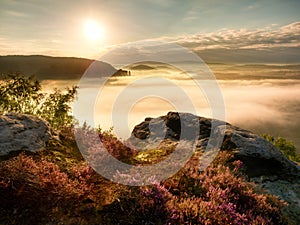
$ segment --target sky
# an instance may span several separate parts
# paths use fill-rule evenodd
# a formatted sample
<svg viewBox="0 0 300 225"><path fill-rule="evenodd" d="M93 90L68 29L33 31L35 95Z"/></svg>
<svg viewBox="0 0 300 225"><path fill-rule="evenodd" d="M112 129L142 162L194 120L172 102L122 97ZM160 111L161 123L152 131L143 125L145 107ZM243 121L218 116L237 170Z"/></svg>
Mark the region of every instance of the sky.
<svg viewBox="0 0 300 225"><path fill-rule="evenodd" d="M175 42L191 49L203 56L205 60L217 62L222 58L231 62L250 57L250 62L265 60L269 62L295 63L300 61L300 0L259 0L191 0L187 1L177 0L137 0L119 1L94 0L74 1L46 0L42 1L36 0L0 0L0 55L23 54L27 55L34 54L39 54L57 56L70 56L94 58L108 47L130 42L138 41L146 39L158 39ZM101 38L87 38L85 27L88 20L97 23L101 30Z"/></svg>

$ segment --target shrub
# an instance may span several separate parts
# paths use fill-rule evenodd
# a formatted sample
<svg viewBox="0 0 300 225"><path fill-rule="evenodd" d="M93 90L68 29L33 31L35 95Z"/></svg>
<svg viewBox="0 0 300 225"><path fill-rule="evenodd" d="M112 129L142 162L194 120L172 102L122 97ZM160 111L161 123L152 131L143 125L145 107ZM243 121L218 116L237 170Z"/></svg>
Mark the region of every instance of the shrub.
<svg viewBox="0 0 300 225"><path fill-rule="evenodd" d="M96 221L100 219L97 214L97 210L102 204L103 195L108 193L99 192L97 186L99 183L103 184L103 178L97 174L88 166L84 164L80 164L69 168L68 173L61 171L58 166L43 159L33 159L32 157L21 154L16 157L0 163L0 198L1 202L0 209L0 225L2 220L6 224L47 224L50 222L56 224L91 224L90 221ZM110 188L113 185L109 184Z"/></svg>
<svg viewBox="0 0 300 225"><path fill-rule="evenodd" d="M38 106L39 102L44 96L41 92L41 86L39 82L35 80L33 76L29 77L24 77L26 76L16 73L18 74L10 74L6 76L2 76L0 84L0 109L1 113L9 112L13 111L17 112L21 112L29 114L36 114L38 110Z"/></svg>
<svg viewBox="0 0 300 225"><path fill-rule="evenodd" d="M270 194L256 192L255 184L245 180L245 177L239 175L239 170L242 170L240 161L235 161L227 165L215 163L208 168L205 172L200 172L192 166L184 168L180 173L179 178L174 177L166 181L165 184L174 197L171 200L172 204L168 206L173 208L175 213L172 218L177 218L178 224L288 224L282 214L282 209L286 204ZM229 160L231 156L227 153L221 152L216 160L217 162L222 161L226 158Z"/></svg>
<svg viewBox="0 0 300 225"><path fill-rule="evenodd" d="M291 141L286 140L285 138L281 137L274 138L272 135L264 134L261 136L277 147L287 158L291 160L299 163L300 161L300 155L298 154L297 153L296 148L293 142Z"/></svg>
<svg viewBox="0 0 300 225"><path fill-rule="evenodd" d="M1 162L0 173L1 189L0 193L2 205L1 210L6 212L11 215L13 210L17 213L21 220L27 220L37 224L43 216L54 213L56 207L62 210L67 202L75 204L77 199L83 194L82 188L78 186L78 183L69 180L67 175L59 170L58 166L52 163L43 160L36 162L30 157L20 154L20 155L10 160ZM32 217L32 214L36 214L36 217Z"/></svg>
<svg viewBox="0 0 300 225"><path fill-rule="evenodd" d="M170 203L173 197L171 193L162 185L158 183L156 183L151 186L145 187L140 188L139 205L138 212L143 219L143 220L153 224L173 224L177 223L178 218L176 210L169 206Z"/></svg>
<svg viewBox="0 0 300 225"><path fill-rule="evenodd" d="M235 161L229 164L229 160L231 156L226 153L222 152L216 162L225 161L228 165L215 163L204 172L199 172L198 168L199 164L196 164L197 159L193 158L190 163L177 174L165 181L137 189L130 187L133 191L128 194L118 202L114 209L117 210L126 209L126 215L130 215L131 224L136 224L140 223L147 224L203 224L207 225L240 224L287 224L286 220L282 214L282 210L285 205L285 203L274 196L264 193L259 192L254 183L246 182L245 177L240 176L241 162ZM131 208L128 208L128 202L131 202ZM124 214L122 218L118 217L120 220L124 219Z"/></svg>
<svg viewBox="0 0 300 225"><path fill-rule="evenodd" d="M48 121L53 128L59 129L71 125L73 117L70 114L70 104L74 99L76 95L76 91L77 87L68 88L64 91L56 89L51 93L43 93L40 82L32 76L28 77L18 73L14 74L2 75L0 83L0 113L14 112L35 115L43 118Z"/></svg>
<svg viewBox="0 0 300 225"><path fill-rule="evenodd" d="M108 157L108 153L115 158L126 163L131 163L132 158L137 154L136 150L132 149L127 146L114 135L111 130L103 131L99 128L97 132L94 128L89 127L89 126L85 124L81 127L75 129L76 140L81 149L81 152L85 158L91 164L93 168L103 165L111 166L113 163L112 158ZM98 168L102 170L106 168L100 167Z"/></svg>

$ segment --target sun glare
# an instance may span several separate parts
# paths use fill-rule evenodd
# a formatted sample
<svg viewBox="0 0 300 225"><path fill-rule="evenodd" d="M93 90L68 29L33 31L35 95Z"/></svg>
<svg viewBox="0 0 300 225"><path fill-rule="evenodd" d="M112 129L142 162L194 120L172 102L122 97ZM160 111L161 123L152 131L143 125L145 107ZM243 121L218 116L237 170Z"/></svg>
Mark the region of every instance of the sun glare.
<svg viewBox="0 0 300 225"><path fill-rule="evenodd" d="M103 28L100 24L93 20L87 20L84 25L84 33L86 38L91 41L98 41L102 39L103 37Z"/></svg>

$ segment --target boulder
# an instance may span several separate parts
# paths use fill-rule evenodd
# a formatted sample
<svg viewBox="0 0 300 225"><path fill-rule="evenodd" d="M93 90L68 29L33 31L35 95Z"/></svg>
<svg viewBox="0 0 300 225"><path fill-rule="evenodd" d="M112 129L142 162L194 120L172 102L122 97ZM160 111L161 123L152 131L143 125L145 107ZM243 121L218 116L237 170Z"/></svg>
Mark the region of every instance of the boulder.
<svg viewBox="0 0 300 225"><path fill-rule="evenodd" d="M185 126L187 129L190 125L193 126L197 121L199 124L199 139L206 138L210 136L211 128L211 119L200 117L194 115L189 113L185 113L169 112L167 115L156 118L151 118L149 117L145 119L145 121L135 126L132 132L132 136L131 138L135 137L141 139L146 139L153 135L157 132L165 134L164 139L170 139L175 141L180 139L181 133L181 125Z"/></svg>
<svg viewBox="0 0 300 225"><path fill-rule="evenodd" d="M51 131L50 127L46 121L31 115L18 114L14 113L10 113L8 114L0 116L0 156L4 156L16 151L26 151L35 152L40 150L45 147L47 142L52 138Z"/></svg>
<svg viewBox="0 0 300 225"><path fill-rule="evenodd" d="M189 135L181 136L182 131L181 126L187 129L198 123L199 127L198 134L198 141L197 145L198 149L204 151L212 134L221 131L224 138L220 150L233 152L235 159L241 160L246 166L246 172L249 177L272 176L285 180L288 179L292 180L300 178L300 167L295 163L287 159L280 150L263 138L249 131L237 127L225 122L197 116L187 113L169 112L167 115L156 118L146 118L145 121L135 126L129 139L130 142L134 143L137 139L145 142L146 143L151 143L151 137L153 144L159 140L159 136L163 135L160 139L176 142L181 139L189 140ZM210 140L209 144L214 143L214 140ZM212 122L214 126L212 130Z"/></svg>

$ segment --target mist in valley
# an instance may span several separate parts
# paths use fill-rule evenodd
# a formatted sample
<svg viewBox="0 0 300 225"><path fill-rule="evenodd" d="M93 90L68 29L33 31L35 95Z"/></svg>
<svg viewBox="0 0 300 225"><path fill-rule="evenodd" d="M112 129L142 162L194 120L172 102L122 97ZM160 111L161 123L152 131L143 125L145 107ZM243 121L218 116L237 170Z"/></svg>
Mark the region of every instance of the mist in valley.
<svg viewBox="0 0 300 225"><path fill-rule="evenodd" d="M133 127L141 122L147 117L155 117L164 115L169 111L179 111L177 106L184 103L186 96L192 101L194 107L187 107L185 111L197 114L206 117L213 117L209 102L205 92L189 77L182 71L177 70L161 65L143 65L132 69L130 77L113 77L108 79L103 89L99 90L96 80L90 82L79 90L79 94L87 100L82 106L81 121L86 121L96 126L100 125L104 130L112 127L119 138L126 139L130 136ZM296 144L298 153L300 150L300 119L299 115L300 105L300 65L245 65L223 64L210 64L209 67L218 80L201 80L201 84L208 85L217 82L223 97L225 105L225 118L227 122L258 134L266 133L287 138ZM63 88L77 84L78 80L45 80L42 84L48 89L55 87ZM160 90L160 94L149 96L130 103L130 98L137 94L147 94L151 89ZM93 118L86 116L87 110L93 111ZM127 95L125 99L120 105L120 95ZM178 94L178 88L182 90L186 95ZM161 78L170 81L169 83L162 82ZM165 92L169 99L161 97ZM95 103L93 100L95 93L97 94ZM145 78L145 82L136 82ZM126 110L122 110L123 106Z"/></svg>

